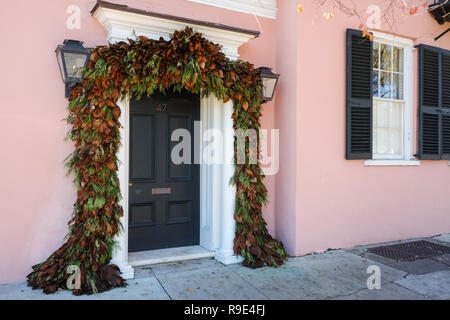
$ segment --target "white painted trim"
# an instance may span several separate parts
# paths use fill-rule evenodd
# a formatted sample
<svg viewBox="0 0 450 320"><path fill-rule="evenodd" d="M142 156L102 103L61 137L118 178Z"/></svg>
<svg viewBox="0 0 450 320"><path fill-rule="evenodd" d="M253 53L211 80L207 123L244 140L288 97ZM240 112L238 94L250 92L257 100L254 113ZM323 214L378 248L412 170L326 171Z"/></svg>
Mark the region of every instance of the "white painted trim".
<svg viewBox="0 0 450 320"><path fill-rule="evenodd" d="M234 205L235 187L231 186L229 182L234 173L234 168L232 162L221 165L200 164L200 245L211 252L207 256L213 255L220 261L226 264L241 262L242 258L234 254L233 245L235 225L234 216ZM136 35L142 35L154 39L162 37L167 40L173 32L189 26L209 40L222 45L222 51L231 59L239 58L238 47L255 36L244 33L196 25L187 25L181 22L118 10L100 7L93 14L108 31L108 42L126 41ZM128 208L129 197L128 193L129 175L129 150L130 102L129 97L124 97L117 103L121 110L120 123L121 146L118 153L119 166L118 173L121 188L122 198L120 203L123 209L123 216L121 220L123 229L117 237L117 246L113 251L113 257L111 262L119 266L125 279L130 279L134 277L134 269L129 260L128 245L128 221L129 217ZM223 154L231 159L234 154L233 131L233 121L231 117L233 110L232 102L226 104L212 96L201 99L201 120L204 128L215 128L221 130L225 137Z"/></svg>
<svg viewBox="0 0 450 320"><path fill-rule="evenodd" d="M277 0L187 0L189 1L218 7L239 12L260 16L273 19L277 18Z"/></svg>
<svg viewBox="0 0 450 320"><path fill-rule="evenodd" d="M118 174L122 198L120 204L123 209L123 217L121 218L121 222L123 229L116 238L117 246L113 251L113 257L111 263L118 265L122 272L122 277L126 279L130 279L134 278L134 270L128 262L128 220L129 222L128 214L129 172L128 168L129 164L129 97L122 97L117 104L121 110L121 114L119 120L122 126L119 130L121 138L121 144L117 156L119 161Z"/></svg>
<svg viewBox="0 0 450 320"><path fill-rule="evenodd" d="M220 246L216 251L215 258L219 261L226 265L236 263L243 261L242 257L234 254L234 240L236 223L235 225L234 215L236 188L230 184L230 180L234 175L235 171L233 162L234 154L234 139L233 120L232 116L234 111L233 103L230 101L226 103L222 103L222 120L223 148L223 164L221 164L221 183L222 187L220 199L221 207L220 226L221 230L220 235Z"/></svg>
<svg viewBox="0 0 450 320"><path fill-rule="evenodd" d="M234 174L234 167L231 161L224 164L200 164L200 245L211 252L208 256L214 255L216 259L225 264L241 262L242 258L234 254L233 247L235 224L234 217L234 205L235 187L230 185L229 181ZM130 255L128 251L128 226L129 214L128 210L129 192L129 150L130 128L130 99L126 97L118 101L121 112L120 122L123 126L120 130L121 144L118 154L119 165L118 172L122 196L121 205L123 209L123 216L121 220L123 231L117 237L118 247L114 249L112 262L118 265L122 270L124 278L129 279L134 277L134 271L130 262ZM224 103L212 95L210 97L201 99L201 114L200 119L204 129L213 128L220 130L224 136L223 151L224 156L232 159L234 154L233 133L233 121L231 117L233 110L232 102ZM159 253L155 251L155 257ZM150 262L153 258L147 258ZM174 257L171 261L178 259ZM180 255L179 259L183 259Z"/></svg>
<svg viewBox="0 0 450 320"><path fill-rule="evenodd" d="M202 33L205 38L222 46L222 52L230 59L235 60L239 58L238 48L243 44L255 37L255 35L229 30L200 25L188 24L184 22L130 12L109 8L100 7L92 14L105 28L108 32L108 42L112 42L127 41L128 37L133 39L136 35L142 35L157 40L162 37L166 40L170 40L170 35L177 30L181 30L189 26L195 31Z"/></svg>
<svg viewBox="0 0 450 320"><path fill-rule="evenodd" d="M221 203L222 189L210 187L216 185L220 185L221 177L221 166L218 164L200 164L200 245L213 251L220 246L220 238L219 223L220 215L211 214L211 212L222 212ZM201 129L200 136L203 137L205 130L216 129L221 130L222 110L222 103L212 95L206 98L202 98L200 104L200 109ZM199 153L202 157L206 143L202 141Z"/></svg>
<svg viewBox="0 0 450 320"><path fill-rule="evenodd" d="M414 104L414 61L413 56L414 44L413 40L397 36L392 34L388 34L377 31L373 31L374 39L373 41L404 48L404 101L396 100L404 103L403 122L403 131L404 135L403 140L403 153L401 161L410 161L413 157L413 126ZM386 160L392 161L397 159L383 159ZM386 100L381 98L380 100ZM374 155L375 157L379 156Z"/></svg>
<svg viewBox="0 0 450 320"><path fill-rule="evenodd" d="M416 160L365 160L364 163L365 166L418 166L422 163L421 162Z"/></svg>
<svg viewBox="0 0 450 320"><path fill-rule="evenodd" d="M233 106L232 102L224 103L218 100L214 95L201 99L200 112L200 118L202 126L200 136L203 137L203 132L209 129L213 129L220 130L224 138L222 154L224 160L222 164L206 164L203 160L200 166L200 245L203 247L215 252L214 257L225 265L242 261L241 257L235 255L233 250L235 225L234 214L234 209L235 203L234 199L236 191L235 187L230 185L230 180L234 173L233 156L234 158L234 143L233 136L234 132L232 115L233 111ZM200 154L203 157L203 150L209 144L202 139Z"/></svg>
<svg viewBox="0 0 450 320"><path fill-rule="evenodd" d="M374 41L379 41L393 45L407 47L413 47L413 45L414 41L411 39L398 36L394 34L386 33L378 31L370 31L372 32L374 37Z"/></svg>

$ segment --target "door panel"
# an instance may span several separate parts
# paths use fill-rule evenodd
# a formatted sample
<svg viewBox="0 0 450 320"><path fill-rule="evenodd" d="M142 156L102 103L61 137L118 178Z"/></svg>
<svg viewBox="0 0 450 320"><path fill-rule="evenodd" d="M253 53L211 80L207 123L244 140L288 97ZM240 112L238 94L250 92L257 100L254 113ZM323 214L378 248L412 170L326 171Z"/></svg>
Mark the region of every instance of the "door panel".
<svg viewBox="0 0 450 320"><path fill-rule="evenodd" d="M155 142L156 130L155 115L143 114L131 114L131 134L133 146L130 151L130 180L155 180L155 165L156 161L155 156Z"/></svg>
<svg viewBox="0 0 450 320"><path fill-rule="evenodd" d="M192 179L192 172L191 165L187 164L176 164L170 161L168 165L168 180L188 180ZM191 127L192 117L189 115L180 115L176 116L168 116L168 127L170 133L177 129L185 129L190 132L192 132L192 125ZM169 133L169 138L168 142L170 146L169 158L173 147L179 142L175 141L171 141ZM183 156L183 154L180 155Z"/></svg>
<svg viewBox="0 0 450 320"><path fill-rule="evenodd" d="M199 120L200 108L200 101L198 96L183 93L166 95L155 94L151 98L130 102L130 176L129 199L129 252L141 251L182 246L195 245L199 243L199 166L194 164L193 143L194 121ZM172 132L177 129L184 129L191 133L191 164L176 164L172 162L171 157L172 148L180 142L171 140Z"/></svg>

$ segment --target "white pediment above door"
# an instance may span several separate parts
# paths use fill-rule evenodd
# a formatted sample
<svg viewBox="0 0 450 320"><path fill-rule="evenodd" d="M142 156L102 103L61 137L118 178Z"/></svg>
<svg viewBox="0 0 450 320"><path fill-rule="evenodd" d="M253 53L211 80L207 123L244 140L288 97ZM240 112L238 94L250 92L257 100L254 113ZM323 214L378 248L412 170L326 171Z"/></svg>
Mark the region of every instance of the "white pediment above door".
<svg viewBox="0 0 450 320"><path fill-rule="evenodd" d="M167 40L174 31L183 29L190 26L194 31L202 33L205 38L222 46L222 50L229 59L235 60L239 58L238 48L249 40L258 36L260 32L206 22L162 14L149 12L142 10L130 8L125 5L119 5L101 1L98 1L91 13L105 28L108 32L107 42L125 41L129 38L133 38L136 35L142 35L156 40L162 37Z"/></svg>
<svg viewBox="0 0 450 320"><path fill-rule="evenodd" d="M267 18L276 19L277 15L277 0L187 0L189 1L218 7L226 9L259 16L265 17Z"/></svg>

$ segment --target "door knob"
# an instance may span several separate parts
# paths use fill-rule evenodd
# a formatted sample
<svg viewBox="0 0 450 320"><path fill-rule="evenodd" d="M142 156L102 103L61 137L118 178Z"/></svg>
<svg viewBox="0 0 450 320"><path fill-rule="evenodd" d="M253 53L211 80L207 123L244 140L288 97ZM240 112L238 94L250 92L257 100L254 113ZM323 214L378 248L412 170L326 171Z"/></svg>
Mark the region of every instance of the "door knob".
<svg viewBox="0 0 450 320"><path fill-rule="evenodd" d="M129 183L129 187L132 187L133 184L131 183Z"/></svg>

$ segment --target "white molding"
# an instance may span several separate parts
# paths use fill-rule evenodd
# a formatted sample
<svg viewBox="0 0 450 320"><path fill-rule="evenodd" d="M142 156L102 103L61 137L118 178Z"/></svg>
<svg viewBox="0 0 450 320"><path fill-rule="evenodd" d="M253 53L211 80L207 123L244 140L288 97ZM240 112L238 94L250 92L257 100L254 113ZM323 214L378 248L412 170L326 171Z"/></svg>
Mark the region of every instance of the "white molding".
<svg viewBox="0 0 450 320"><path fill-rule="evenodd" d="M214 251L219 247L219 223L220 215L213 215L221 211L220 202L222 189L210 187L216 185L220 185L221 177L221 167L217 164L202 164L200 167L200 245ZM200 112L201 126L199 134L202 138L205 131L211 129L221 129L222 109L222 103L212 95L208 97L202 98L200 104ZM207 146L203 140L199 152L202 158L204 148Z"/></svg>
<svg viewBox="0 0 450 320"><path fill-rule="evenodd" d="M221 206L220 226L221 230L220 235L220 246L216 252L215 258L219 261L226 265L236 263L243 261L242 257L234 254L234 241L236 225L234 218L236 187L230 184L230 179L234 176L235 172L233 160L234 156L234 141L233 118L232 118L234 111L233 103L230 101L226 103L222 103L222 123L223 145L223 162L221 165L221 181L222 189L220 202Z"/></svg>
<svg viewBox="0 0 450 320"><path fill-rule="evenodd" d="M378 31L372 31L374 37L374 41L378 41L398 46L409 47L413 47L415 42L411 39L398 36L394 34L386 33Z"/></svg>
<svg viewBox="0 0 450 320"><path fill-rule="evenodd" d="M202 33L205 38L222 46L222 52L230 59L235 60L239 58L238 48L243 44L256 36L248 33L201 25L191 24L181 21L135 13L111 8L100 7L95 10L93 15L105 28L108 32L108 42L112 42L127 41L128 37L134 39L134 35L142 35L157 40L162 37L166 40L170 40L170 35L177 30L181 30L189 26L195 31Z"/></svg>
<svg viewBox="0 0 450 320"><path fill-rule="evenodd" d="M134 277L134 270L133 266L132 266L127 263L128 264L121 265L123 264L117 264L117 265L120 269L122 278L127 280L129 279L133 279Z"/></svg>
<svg viewBox="0 0 450 320"><path fill-rule="evenodd" d="M128 261L128 223L129 219L128 214L129 169L129 101L129 97L123 97L116 103L121 110L121 114L119 120L122 125L120 129L121 143L117 156L119 161L118 172L118 177L120 184L122 198L120 204L123 209L123 215L121 218L121 222L123 229L118 235L116 239L117 243L117 247L113 251L113 256L111 263L117 264L123 274L121 275L125 279L130 279L134 278L134 270Z"/></svg>
<svg viewBox="0 0 450 320"><path fill-rule="evenodd" d="M407 38L403 38L398 36L377 31L373 31L374 41L385 44L389 44L395 46L404 48L404 101L396 100L394 101L404 102L403 123L403 153L401 161L405 161L409 162L413 157L413 125L414 105L414 59L413 55L414 45L414 41ZM391 99L375 98L382 100L389 100ZM390 161L395 159L384 159Z"/></svg>
<svg viewBox="0 0 450 320"><path fill-rule="evenodd" d="M277 0L187 0L189 1L218 7L239 12L260 16L273 19L277 18Z"/></svg>
<svg viewBox="0 0 450 320"><path fill-rule="evenodd" d="M227 264L241 262L242 258L234 254L233 248L235 224L234 217L234 198L236 190L229 182L234 173L234 167L232 161L222 164L208 164L201 162L200 167L200 245L211 253L200 257L213 256L222 263ZM111 262L119 266L125 279L130 279L134 277L134 271L133 266L142 265L142 261L138 263L130 261L130 255L128 251L128 227L129 213L128 208L129 194L129 151L130 129L130 100L127 96L117 102L121 110L120 122L122 126L120 130L121 144L118 154L119 165L118 176L121 188L122 198L120 203L123 209L123 216L121 220L123 230L116 238L118 245L113 252L113 258ZM234 155L233 132L233 102L224 103L211 94L208 98L201 98L200 109L200 119L204 129L214 128L224 132L223 155L231 159ZM147 262L156 263L160 251L154 250L155 257L151 257L152 251L146 251ZM183 256L170 257L171 261L179 261ZM199 137L203 136L202 130Z"/></svg>
<svg viewBox="0 0 450 320"><path fill-rule="evenodd" d="M235 186L230 185L229 181L234 174L234 167L233 163L234 151L234 135L232 114L233 112L233 106L232 102L224 103L216 98L213 94L209 96L201 99L200 113L201 124L202 126L200 136L203 137L203 132L209 129L221 130L223 137L223 147L222 154L224 160L222 164L210 164L204 163L203 158L200 168L200 245L203 247L215 252L214 257L219 261L225 264L230 264L242 261L239 257L235 255L233 250L235 227L234 213L235 203L234 199L236 191ZM202 139L200 154L203 155L203 150L209 143Z"/></svg>
<svg viewBox="0 0 450 320"><path fill-rule="evenodd" d="M417 160L365 160L364 163L365 166L418 166L422 163L421 162Z"/></svg>
<svg viewBox="0 0 450 320"><path fill-rule="evenodd" d="M244 258L243 260L242 256L237 255L232 251L217 251L214 257L215 259L225 265L227 265L239 263L243 262Z"/></svg>

